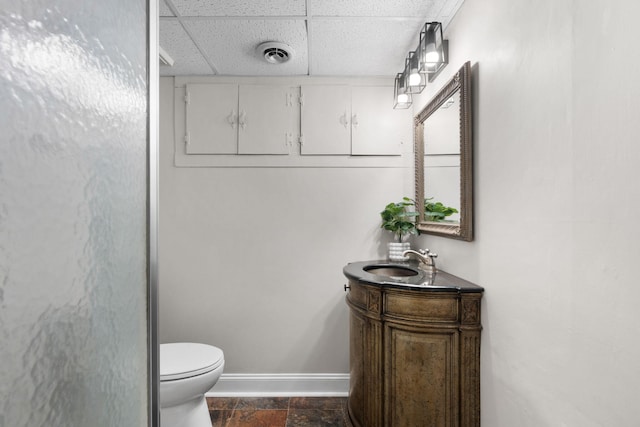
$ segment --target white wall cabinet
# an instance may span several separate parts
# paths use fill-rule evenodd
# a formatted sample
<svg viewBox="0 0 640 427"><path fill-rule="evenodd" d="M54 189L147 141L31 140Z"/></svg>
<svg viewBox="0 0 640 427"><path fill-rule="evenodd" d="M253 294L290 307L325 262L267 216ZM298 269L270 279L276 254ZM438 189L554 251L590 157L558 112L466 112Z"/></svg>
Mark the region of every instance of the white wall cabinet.
<svg viewBox="0 0 640 427"><path fill-rule="evenodd" d="M403 142L412 144L412 114L411 110L393 109L393 87L385 87L377 86L373 87L356 86L352 88L352 118L351 122L352 140L351 155L400 155Z"/></svg>
<svg viewBox="0 0 640 427"><path fill-rule="evenodd" d="M238 84L187 84L184 100L186 107L185 124L186 132L184 137L185 143L185 150L187 154L237 154L237 129L233 122L238 113Z"/></svg>
<svg viewBox="0 0 640 427"><path fill-rule="evenodd" d="M241 77L224 76L216 77L203 77L186 76L174 78L174 105L175 165L179 167L409 167L413 148L413 126L411 110L396 110L392 108L393 88L389 79L380 77Z"/></svg>
<svg viewBox="0 0 640 427"><path fill-rule="evenodd" d="M289 154L290 150L299 139L300 120L299 99L299 88L295 87L272 85L239 85L239 94L238 154Z"/></svg>
<svg viewBox="0 0 640 427"><path fill-rule="evenodd" d="M351 90L349 86L343 85L323 85L313 86L301 86L301 155L351 155Z"/></svg>
<svg viewBox="0 0 640 427"><path fill-rule="evenodd" d="M185 141L187 154L289 154L291 146L299 140L299 88L279 85L196 84L187 84L185 97L186 109L186 128Z"/></svg>
<svg viewBox="0 0 640 427"><path fill-rule="evenodd" d="M301 115L301 154L306 155L400 155L402 151L402 142L411 126L411 113L407 110L396 110L392 109L393 88L384 86L365 86L303 85L301 89L302 98Z"/></svg>

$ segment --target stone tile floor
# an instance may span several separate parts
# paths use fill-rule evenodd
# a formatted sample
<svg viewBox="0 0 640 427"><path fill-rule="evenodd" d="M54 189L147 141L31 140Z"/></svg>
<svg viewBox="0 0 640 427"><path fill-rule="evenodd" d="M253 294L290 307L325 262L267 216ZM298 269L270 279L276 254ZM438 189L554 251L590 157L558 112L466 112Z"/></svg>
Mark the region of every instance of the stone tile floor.
<svg viewBox="0 0 640 427"><path fill-rule="evenodd" d="M212 398L208 396L207 401L213 427L347 427L351 425L347 422L346 408L346 397L218 397Z"/></svg>

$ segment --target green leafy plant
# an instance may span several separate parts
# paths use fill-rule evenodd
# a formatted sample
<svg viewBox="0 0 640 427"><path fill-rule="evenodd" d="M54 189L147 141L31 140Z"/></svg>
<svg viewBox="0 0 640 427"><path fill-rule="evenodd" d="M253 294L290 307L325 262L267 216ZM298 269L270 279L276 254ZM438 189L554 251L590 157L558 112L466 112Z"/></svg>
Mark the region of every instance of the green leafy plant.
<svg viewBox="0 0 640 427"><path fill-rule="evenodd" d="M458 213L458 210L452 207L445 206L440 202L432 202L433 197L428 199L425 199L425 216L428 221L443 221L449 216L455 213Z"/></svg>
<svg viewBox="0 0 640 427"><path fill-rule="evenodd" d="M404 197L401 202L393 203L389 203L380 214L382 218L382 223L381 228L393 232L397 238L398 242L402 242L405 237L411 234L418 234L415 224L415 219L419 214L412 209L415 207L414 201L410 198Z"/></svg>

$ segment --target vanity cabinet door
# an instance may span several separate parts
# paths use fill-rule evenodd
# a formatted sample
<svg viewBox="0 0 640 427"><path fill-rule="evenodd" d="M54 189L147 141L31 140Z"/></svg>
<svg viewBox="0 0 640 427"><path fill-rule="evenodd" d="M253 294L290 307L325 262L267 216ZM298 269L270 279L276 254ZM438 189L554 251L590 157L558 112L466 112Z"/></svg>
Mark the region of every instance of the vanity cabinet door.
<svg viewBox="0 0 640 427"><path fill-rule="evenodd" d="M382 378L381 361L379 355L375 350L376 346L381 342L381 323L359 315L352 311L350 318L350 332L351 336L350 349L350 388L348 405L356 427L383 427L382 404L381 406Z"/></svg>
<svg viewBox="0 0 640 427"><path fill-rule="evenodd" d="M349 398L348 402L349 408L349 412L355 417L353 419L365 421L366 392L365 381L365 356L366 350L364 346L367 326L365 318L359 315L352 310L350 314L350 367Z"/></svg>
<svg viewBox="0 0 640 427"><path fill-rule="evenodd" d="M387 419L386 425L397 427L451 427L458 426L458 369L457 356L459 347L457 330L448 329L436 330L386 322L384 327L385 359L385 415Z"/></svg>
<svg viewBox="0 0 640 427"><path fill-rule="evenodd" d="M348 405L354 427L384 427L382 396L383 389L382 352L382 323L380 319L380 306L381 294L379 290L350 281L350 290L347 296L347 303L351 306L350 315L350 385Z"/></svg>

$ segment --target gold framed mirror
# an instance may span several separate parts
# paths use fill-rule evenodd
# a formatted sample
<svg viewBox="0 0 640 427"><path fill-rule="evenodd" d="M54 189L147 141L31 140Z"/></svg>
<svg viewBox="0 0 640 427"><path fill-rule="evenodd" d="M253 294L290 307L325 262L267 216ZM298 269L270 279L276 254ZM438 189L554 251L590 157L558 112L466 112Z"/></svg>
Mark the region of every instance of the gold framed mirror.
<svg viewBox="0 0 640 427"><path fill-rule="evenodd" d="M468 241L473 240L473 170L471 76L470 62L466 62L437 94L414 118L414 135L416 208L419 214L417 218L416 227L420 232Z"/></svg>

